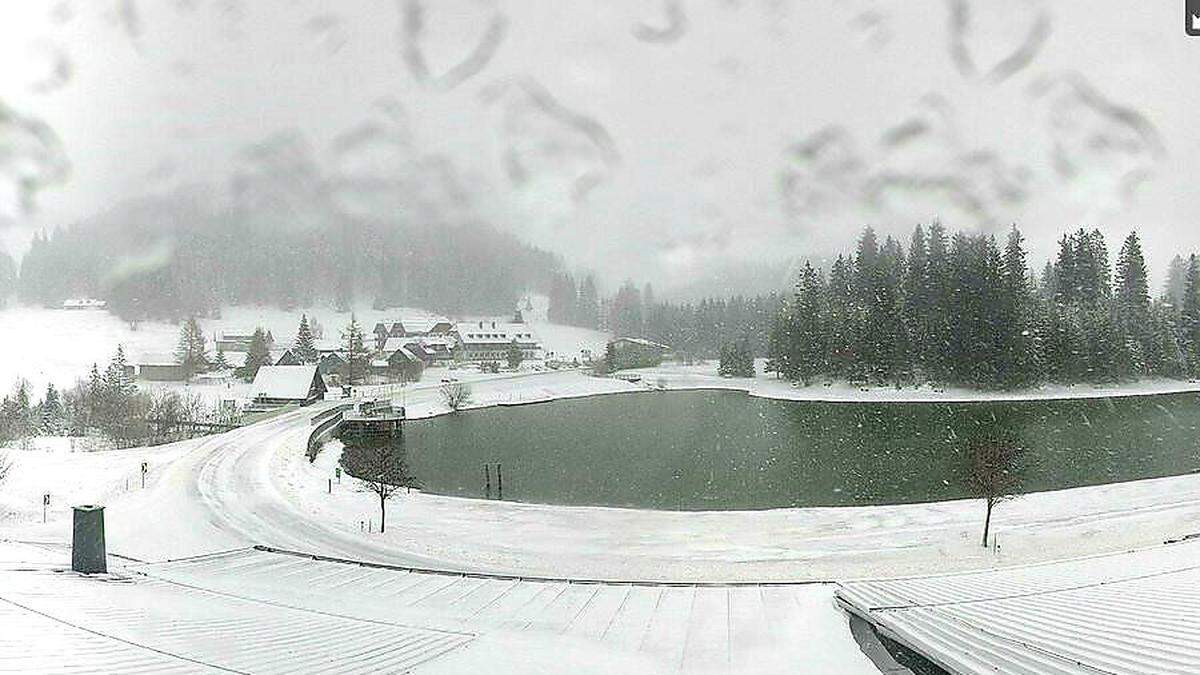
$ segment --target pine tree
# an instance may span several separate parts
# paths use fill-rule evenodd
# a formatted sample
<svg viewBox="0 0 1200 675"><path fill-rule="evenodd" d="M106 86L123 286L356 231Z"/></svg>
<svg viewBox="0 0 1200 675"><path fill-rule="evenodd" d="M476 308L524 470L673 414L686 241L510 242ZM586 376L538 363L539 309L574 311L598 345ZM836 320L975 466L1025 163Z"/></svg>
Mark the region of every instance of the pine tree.
<svg viewBox="0 0 1200 675"><path fill-rule="evenodd" d="M828 291L828 330L830 371L834 377L848 380L855 377L858 359L857 342L860 331L861 315L854 300L851 264L844 256L839 255L831 269Z"/></svg>
<svg viewBox="0 0 1200 675"><path fill-rule="evenodd" d="M515 339L507 346L506 353L506 359L509 369L514 370L518 369L525 356Z"/></svg>
<svg viewBox="0 0 1200 675"><path fill-rule="evenodd" d="M791 360L793 339L791 331L794 324L794 313L795 309L792 303L788 303L780 308L772 319L768 332L767 345L767 361L766 370L790 379L794 377L794 370Z"/></svg>
<svg viewBox="0 0 1200 675"><path fill-rule="evenodd" d="M346 353L347 363L347 383L351 385L356 384L356 375L361 375L366 355L364 331L357 321L355 315L351 314L350 322L342 332L342 346Z"/></svg>
<svg viewBox="0 0 1200 675"><path fill-rule="evenodd" d="M231 368L223 348L222 347L218 347L215 359L213 365L214 368L219 371L226 371Z"/></svg>
<svg viewBox="0 0 1200 675"><path fill-rule="evenodd" d="M599 324L599 298L593 277L589 274L581 283L578 294L578 308L577 317L579 325L586 328L597 328Z"/></svg>
<svg viewBox="0 0 1200 675"><path fill-rule="evenodd" d="M1031 324L1033 300L1023 236L1014 224L1009 233L1000 267L1001 293L997 316L1000 322L998 329L998 345L1000 349L997 384L1012 387L1028 385L1035 379L1036 347Z"/></svg>
<svg viewBox="0 0 1200 675"><path fill-rule="evenodd" d="M1134 231L1125 240L1119 253L1116 271L1116 290L1114 307L1116 336L1118 341L1118 377L1143 376L1149 374L1149 360L1154 348L1155 339L1150 329L1150 298L1146 266L1138 234Z"/></svg>
<svg viewBox="0 0 1200 675"><path fill-rule="evenodd" d="M318 355L315 345L315 340L309 325L306 315L302 314L294 346L294 352L301 362L307 364L316 363Z"/></svg>
<svg viewBox="0 0 1200 675"><path fill-rule="evenodd" d="M181 327L180 334L176 349L175 356L176 361L183 369L185 378L189 378L194 374L207 372L210 365L206 353L206 339L199 327L195 318L191 316Z"/></svg>
<svg viewBox="0 0 1200 675"><path fill-rule="evenodd" d="M923 342L916 345L922 353L921 363L927 371L925 375L937 382L945 382L949 376L947 352L950 342L950 325L949 308L953 290L949 257L949 246L945 227L936 221L931 225L928 237L926 270L924 283L926 312Z"/></svg>
<svg viewBox="0 0 1200 675"><path fill-rule="evenodd" d="M1200 259L1193 253L1189 258L1185 282L1185 288L1180 317L1180 331L1185 359L1188 365L1188 373L1190 377L1200 377Z"/></svg>
<svg viewBox="0 0 1200 675"><path fill-rule="evenodd" d="M259 370L262 366L270 364L270 353L266 332L260 326L254 331L247 349L245 363L238 370L238 376L247 381L253 381Z"/></svg>
<svg viewBox="0 0 1200 675"><path fill-rule="evenodd" d="M723 377L755 377L755 370L753 356L748 337L744 337L721 347L718 369L718 374Z"/></svg>
<svg viewBox="0 0 1200 675"><path fill-rule="evenodd" d="M1164 290L1165 299L1177 310L1182 306L1186 288L1187 262L1182 256L1177 254L1173 258L1169 264L1167 278Z"/></svg>
<svg viewBox="0 0 1200 675"><path fill-rule="evenodd" d="M824 282L811 264L806 263L797 286L793 309L790 314L792 325L788 333L792 345L787 358L789 366L787 376L798 379L807 387L813 378L828 372L829 366L829 345L825 296L826 292Z"/></svg>
<svg viewBox="0 0 1200 675"><path fill-rule="evenodd" d="M60 435L66 426L65 412L58 392L53 383L49 383L40 407L40 425L42 433L48 435Z"/></svg>

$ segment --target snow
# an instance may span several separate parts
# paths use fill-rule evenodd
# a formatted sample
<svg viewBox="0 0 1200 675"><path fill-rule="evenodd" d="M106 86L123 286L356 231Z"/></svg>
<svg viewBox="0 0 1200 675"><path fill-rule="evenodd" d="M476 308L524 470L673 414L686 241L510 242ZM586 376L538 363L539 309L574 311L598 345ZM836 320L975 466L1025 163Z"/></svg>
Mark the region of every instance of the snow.
<svg viewBox="0 0 1200 675"><path fill-rule="evenodd" d="M103 369L119 345L123 345L131 363L139 354L172 354L178 339L179 327L165 322L148 321L140 323L136 329L106 311L72 311L19 306L0 307L0 345L5 349L0 361L0 392L6 393L19 376L28 379L39 397L49 381L61 388L72 386L77 379L85 378L92 364L97 363ZM341 331L350 320L351 312L340 313L330 308L304 308L289 310L261 307L224 307L220 319L198 319L199 324L208 341L210 352L215 349L211 338L221 332L246 332L260 326L271 332L279 346L291 346L302 313L319 322L324 334L323 342L337 342ZM559 355L568 360L579 356L580 349L590 349L593 354L601 354L608 336L605 332L545 323L529 324L549 355ZM239 383L216 384L139 382L140 386L194 391L213 398L251 398L253 393ZM433 320L439 315L415 308L396 308L381 310L359 307L353 314L368 333L377 321L385 321L400 315L418 320ZM232 362L237 354L227 354Z"/></svg>
<svg viewBox="0 0 1200 675"><path fill-rule="evenodd" d="M252 385L252 390L256 395L261 394L271 398L303 400L308 398L309 392L316 375L317 369L316 365L293 365L289 366L263 366L259 368Z"/></svg>
<svg viewBox="0 0 1200 675"><path fill-rule="evenodd" d="M1200 628L1191 602L1177 601L1193 593L1200 576L1196 563L1200 548L1197 540L1127 552L1002 570L845 583L838 593L839 601L956 673L1155 673L1200 671L1200 651L1195 647Z"/></svg>
<svg viewBox="0 0 1200 675"><path fill-rule="evenodd" d="M0 448L12 465L12 469L4 482L0 484L0 528L14 524L41 522L43 495L50 494L50 505L47 516L51 521L69 517L73 505L94 503L103 504L131 491L141 489L141 463L147 462L146 485L153 485L167 465L187 452L195 441L188 441L151 448L138 448L123 450L86 450L87 444L96 440L58 437L33 438L28 448Z"/></svg>
<svg viewBox="0 0 1200 675"><path fill-rule="evenodd" d="M160 560L260 544L362 560L481 573L502 573L618 582L848 581L858 578L993 569L1149 546L1192 533L1200 517L1200 476L1184 476L1032 494L999 506L992 524L1001 544L999 552L977 546L983 506L974 500L877 507L786 509L733 512L661 512L629 509L546 506L402 493L388 503L388 532L377 533L378 501L347 476L331 484L341 447L331 442L310 465L303 452L316 406L229 433L158 449L84 453L63 452L61 441L32 451L10 450L16 461L17 515L0 521L0 538L67 542L70 531L66 508L55 509L46 525L39 524L41 485L55 478L66 485L52 503L104 502L110 551L146 560ZM518 404L535 400L637 390L643 386L574 372L481 373L470 379L478 405ZM859 656L835 607L818 594L803 603L805 620L835 632L819 633L831 651ZM406 389L403 395L414 415L444 414L434 381ZM599 658L588 644L553 644L522 637L513 642L533 652L533 667L547 651L561 649L582 659ZM448 660L465 666L497 658L490 638ZM147 489L123 486L144 456L154 463ZM662 616L673 616L688 603L673 594L663 600ZM654 657L677 668L684 653L675 645ZM697 595L702 613L718 599ZM668 366L664 376L687 374ZM677 645L667 633L662 644Z"/></svg>
<svg viewBox="0 0 1200 675"><path fill-rule="evenodd" d="M1200 382L1163 379L1145 379L1134 382L1108 385L1070 385L1048 384L1032 388L992 391L950 387L937 388L926 385L917 387L902 387L855 386L845 382L815 383L806 387L765 372L765 359L757 359L755 378L728 378L717 375L717 363L710 361L689 365L669 363L653 368L632 369L621 373L638 373L646 383L657 388L674 389L719 389L741 391L753 396L783 400L844 402L851 401L908 403L913 402L966 403L982 401L1017 401L1095 398L1200 392Z"/></svg>

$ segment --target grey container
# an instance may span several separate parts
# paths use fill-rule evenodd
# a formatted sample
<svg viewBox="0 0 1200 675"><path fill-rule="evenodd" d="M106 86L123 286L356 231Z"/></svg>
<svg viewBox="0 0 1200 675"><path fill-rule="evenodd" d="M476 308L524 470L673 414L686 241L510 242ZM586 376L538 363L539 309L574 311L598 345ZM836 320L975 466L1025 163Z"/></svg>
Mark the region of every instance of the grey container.
<svg viewBox="0 0 1200 675"><path fill-rule="evenodd" d="M72 570L81 573L107 573L104 522L104 506L83 505L74 507L73 514Z"/></svg>

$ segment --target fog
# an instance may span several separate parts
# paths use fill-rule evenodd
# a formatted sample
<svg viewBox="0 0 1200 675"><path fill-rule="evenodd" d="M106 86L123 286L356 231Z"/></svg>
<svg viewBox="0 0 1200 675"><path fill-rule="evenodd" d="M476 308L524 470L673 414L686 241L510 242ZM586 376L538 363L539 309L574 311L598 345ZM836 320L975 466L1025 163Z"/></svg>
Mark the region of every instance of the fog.
<svg viewBox="0 0 1200 675"><path fill-rule="evenodd" d="M677 296L782 287L800 258L818 259L847 248L863 224L897 235L938 217L952 229L999 232L1016 222L1027 234L1035 270L1063 232L1081 226L1103 229L1113 246L1132 228L1141 230L1156 285L1171 255L1200 247L1190 208L1200 137L1194 129L1200 42L1184 39L1175 3L924 0L727 0L636 2L453 0L425 1L59 0L8 4L0 33L0 243L19 258L34 231L83 221L129 198L209 184L233 191L238 175L270 173L293 188L311 177L335 188L340 211L358 216L487 222L562 256L573 269L594 270L609 289L628 276Z"/></svg>

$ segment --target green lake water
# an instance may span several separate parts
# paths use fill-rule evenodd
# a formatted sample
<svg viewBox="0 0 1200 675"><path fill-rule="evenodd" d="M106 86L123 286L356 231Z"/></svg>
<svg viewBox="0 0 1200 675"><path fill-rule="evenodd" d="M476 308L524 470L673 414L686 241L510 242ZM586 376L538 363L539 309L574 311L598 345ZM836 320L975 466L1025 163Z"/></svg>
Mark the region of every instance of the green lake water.
<svg viewBox="0 0 1200 675"><path fill-rule="evenodd" d="M410 470L432 494L486 497L485 465L491 464L491 496L498 496L494 464L502 465L504 500L558 504L694 510L893 504L968 497L962 482L967 439L992 427L1009 430L1029 449L1024 490L1035 491L1200 472L1200 396L1190 394L1034 402L924 403L840 403L779 401L723 391L678 391L605 395L520 406L490 408L406 422L404 444Z"/></svg>

